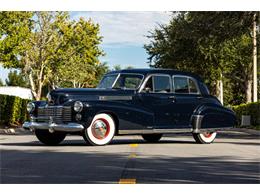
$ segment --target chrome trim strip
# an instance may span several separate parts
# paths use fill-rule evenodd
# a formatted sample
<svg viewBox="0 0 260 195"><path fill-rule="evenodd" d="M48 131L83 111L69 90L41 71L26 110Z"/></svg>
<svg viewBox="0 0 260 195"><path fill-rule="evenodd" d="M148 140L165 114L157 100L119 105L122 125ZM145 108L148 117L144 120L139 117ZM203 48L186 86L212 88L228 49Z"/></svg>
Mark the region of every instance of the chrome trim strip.
<svg viewBox="0 0 260 195"><path fill-rule="evenodd" d="M233 127L221 127L219 128L212 128L194 129L190 128L176 129L151 129L133 130L120 130L118 131L119 135L133 135L150 134L167 133L167 134L176 133L196 133L213 132L227 130L235 130L235 128Z"/></svg>
<svg viewBox="0 0 260 195"><path fill-rule="evenodd" d="M131 135L146 134L150 134L167 133L191 133L192 131L193 130L189 128L185 129L187 128L183 129L151 129L135 130L120 130L117 132L121 135L129 135L133 134Z"/></svg>
<svg viewBox="0 0 260 195"><path fill-rule="evenodd" d="M111 87L112 88L113 88L117 81L120 76L120 74L119 72Z"/></svg>
<svg viewBox="0 0 260 195"><path fill-rule="evenodd" d="M109 100L107 101L111 100L109 101L116 100L131 100L134 98L131 96L127 96L121 95L123 96L99 96L99 100L104 100L102 101Z"/></svg>
<svg viewBox="0 0 260 195"><path fill-rule="evenodd" d="M204 116L205 115L192 115L193 119L193 128L196 130L200 129L202 120Z"/></svg>
<svg viewBox="0 0 260 195"><path fill-rule="evenodd" d="M75 132L80 131L84 129L84 126L80 124L76 123L61 124L51 123L45 123L29 122L25 122L22 127L25 129L29 129L34 130L34 129L49 130L60 131L71 132Z"/></svg>

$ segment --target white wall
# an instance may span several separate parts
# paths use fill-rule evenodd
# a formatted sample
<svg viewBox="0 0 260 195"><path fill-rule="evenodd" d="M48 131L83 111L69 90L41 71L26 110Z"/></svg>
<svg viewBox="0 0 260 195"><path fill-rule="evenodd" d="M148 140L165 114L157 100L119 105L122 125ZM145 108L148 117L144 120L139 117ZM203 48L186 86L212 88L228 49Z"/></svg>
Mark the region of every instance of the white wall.
<svg viewBox="0 0 260 195"><path fill-rule="evenodd" d="M18 87L7 86L9 87L0 87L0 94L6 95L15 96L19 97L23 99L31 99L32 101L33 97L30 89L26 88Z"/></svg>

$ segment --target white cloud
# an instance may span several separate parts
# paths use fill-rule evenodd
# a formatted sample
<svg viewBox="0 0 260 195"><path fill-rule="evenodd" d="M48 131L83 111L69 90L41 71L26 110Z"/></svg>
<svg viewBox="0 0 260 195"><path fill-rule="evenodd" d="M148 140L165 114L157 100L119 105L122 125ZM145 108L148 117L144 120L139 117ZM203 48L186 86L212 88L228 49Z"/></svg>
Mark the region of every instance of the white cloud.
<svg viewBox="0 0 260 195"><path fill-rule="evenodd" d="M103 45L106 47L113 47L119 44L136 45L143 45L149 41L145 36L149 34L148 32L154 29L159 24L167 24L171 17L171 12L111 12L100 12L94 11L96 12L72 12L72 18L77 19L81 17L87 18L91 18L94 22L100 25L101 34L104 38L103 39Z"/></svg>

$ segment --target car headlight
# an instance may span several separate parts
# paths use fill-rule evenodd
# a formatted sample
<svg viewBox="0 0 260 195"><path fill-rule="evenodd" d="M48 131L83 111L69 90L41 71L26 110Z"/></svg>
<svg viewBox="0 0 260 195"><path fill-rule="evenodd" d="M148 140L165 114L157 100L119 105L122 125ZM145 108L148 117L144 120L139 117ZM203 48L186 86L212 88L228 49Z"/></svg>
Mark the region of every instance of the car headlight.
<svg viewBox="0 0 260 195"><path fill-rule="evenodd" d="M30 113L34 111L35 109L35 104L33 102L29 102L27 105L27 111Z"/></svg>
<svg viewBox="0 0 260 195"><path fill-rule="evenodd" d="M74 104L74 111L79 112L81 112L83 108L83 103L79 101L76 101Z"/></svg>

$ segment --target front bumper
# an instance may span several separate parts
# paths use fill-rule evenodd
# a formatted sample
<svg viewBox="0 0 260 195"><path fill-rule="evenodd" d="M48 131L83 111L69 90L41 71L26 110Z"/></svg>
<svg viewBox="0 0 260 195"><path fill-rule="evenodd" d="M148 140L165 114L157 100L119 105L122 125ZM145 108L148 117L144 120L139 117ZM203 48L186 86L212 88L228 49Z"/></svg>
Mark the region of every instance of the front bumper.
<svg viewBox="0 0 260 195"><path fill-rule="evenodd" d="M26 121L23 125L23 128L26 129L33 130L38 129L54 131L72 132L76 132L84 130L84 126L82 124L74 123L61 124L51 123L27 122Z"/></svg>

